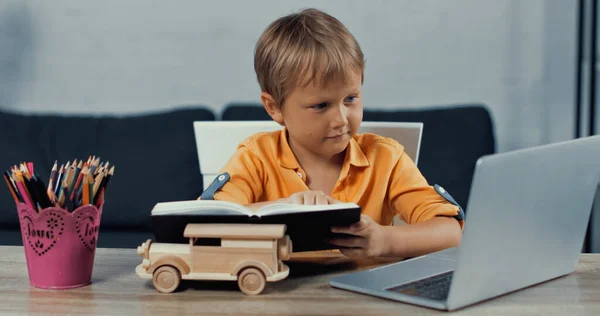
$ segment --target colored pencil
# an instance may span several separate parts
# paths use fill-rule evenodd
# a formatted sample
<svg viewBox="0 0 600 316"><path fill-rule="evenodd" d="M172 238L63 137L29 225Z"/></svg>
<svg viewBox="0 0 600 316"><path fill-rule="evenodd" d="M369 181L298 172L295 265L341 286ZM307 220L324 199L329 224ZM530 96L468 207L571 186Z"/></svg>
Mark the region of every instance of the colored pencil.
<svg viewBox="0 0 600 316"><path fill-rule="evenodd" d="M4 178L8 186L12 196L15 201L15 203L19 203L20 201L20 199L18 197L16 191L17 193L16 187L14 187L14 184L13 184L9 174L6 170L4 173Z"/></svg>
<svg viewBox="0 0 600 316"><path fill-rule="evenodd" d="M115 166L107 162L101 162L99 157L89 155L87 161L75 159L59 166L58 161L55 160L52 166L47 187L43 180L35 171L34 163L25 161L10 167L3 176L15 203L24 203L34 211L38 211L53 206L60 207L70 212L83 205L101 205L104 200L105 191L111 178L114 174Z"/></svg>
<svg viewBox="0 0 600 316"><path fill-rule="evenodd" d="M87 174L84 176L83 185L83 190L82 205L85 205L90 204L90 193L89 188L90 180L89 182L89 177Z"/></svg>
<svg viewBox="0 0 600 316"><path fill-rule="evenodd" d="M57 175L57 179L55 182L55 184L54 195L58 197L60 195L63 178L64 170L64 165L61 165L61 166Z"/></svg>

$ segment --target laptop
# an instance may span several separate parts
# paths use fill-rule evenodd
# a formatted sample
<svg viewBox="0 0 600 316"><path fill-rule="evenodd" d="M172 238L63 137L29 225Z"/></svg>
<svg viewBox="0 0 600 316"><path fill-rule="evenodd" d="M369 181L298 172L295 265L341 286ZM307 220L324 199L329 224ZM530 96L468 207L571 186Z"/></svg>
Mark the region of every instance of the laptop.
<svg viewBox="0 0 600 316"><path fill-rule="evenodd" d="M250 135L260 132L269 132L284 128L274 121L195 121L194 126L195 136L201 173L203 177L204 190L208 187L228 160L235 152L239 144ZM372 133L394 139L404 146L405 151L413 161L418 162L422 136L423 123L414 122L362 122L359 133Z"/></svg>
<svg viewBox="0 0 600 316"><path fill-rule="evenodd" d="M600 180L600 135L482 157L477 162L473 179L461 245L453 248L372 269L352 273L332 278L329 283L333 287L441 310L453 310L562 276L573 272L579 259L595 194Z"/></svg>

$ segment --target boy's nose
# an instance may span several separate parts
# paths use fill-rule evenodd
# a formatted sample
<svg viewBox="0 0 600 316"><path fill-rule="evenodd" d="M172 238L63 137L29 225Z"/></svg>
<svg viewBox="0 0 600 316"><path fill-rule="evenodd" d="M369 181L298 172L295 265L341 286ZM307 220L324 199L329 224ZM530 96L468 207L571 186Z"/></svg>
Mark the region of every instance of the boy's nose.
<svg viewBox="0 0 600 316"><path fill-rule="evenodd" d="M341 104L341 105L336 107L335 111L332 111L331 127L335 129L336 128L342 127L347 125L348 124L347 113L347 109L345 105Z"/></svg>

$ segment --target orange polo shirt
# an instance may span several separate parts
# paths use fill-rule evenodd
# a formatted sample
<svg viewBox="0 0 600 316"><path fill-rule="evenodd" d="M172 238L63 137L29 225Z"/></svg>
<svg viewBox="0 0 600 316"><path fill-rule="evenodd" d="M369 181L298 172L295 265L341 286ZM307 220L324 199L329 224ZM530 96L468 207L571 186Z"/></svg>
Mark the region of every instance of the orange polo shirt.
<svg viewBox="0 0 600 316"><path fill-rule="evenodd" d="M429 185L409 156L403 151L403 146L393 139L366 133L354 136L349 143L339 177L330 196L344 202L352 202L361 206L362 212L381 225L390 225L395 214L409 224L425 221L436 216L458 216L460 211L458 207L448 202ZM294 193L309 190L305 182L306 174L296 159L287 141L287 130L254 134L241 143L235 153L220 172L229 172L230 178L214 196L214 200L225 200L238 203L243 205L286 198ZM462 228L464 221L458 220Z"/></svg>

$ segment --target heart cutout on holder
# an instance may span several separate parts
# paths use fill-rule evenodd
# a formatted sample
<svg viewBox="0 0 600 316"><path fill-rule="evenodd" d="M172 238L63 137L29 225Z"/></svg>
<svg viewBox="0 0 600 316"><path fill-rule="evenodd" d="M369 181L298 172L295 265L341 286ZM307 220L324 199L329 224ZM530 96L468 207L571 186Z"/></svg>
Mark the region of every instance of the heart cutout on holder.
<svg viewBox="0 0 600 316"><path fill-rule="evenodd" d="M90 205L79 207L73 214L75 221L75 227L80 240L87 249L91 252L95 250L97 241L100 221L99 211L94 207Z"/></svg>
<svg viewBox="0 0 600 316"><path fill-rule="evenodd" d="M22 232L29 245L39 257L45 254L53 248L65 230L65 220L64 216L69 216L66 212L59 210L52 210L44 211L40 214L34 213L30 208L23 208L20 212Z"/></svg>

